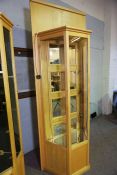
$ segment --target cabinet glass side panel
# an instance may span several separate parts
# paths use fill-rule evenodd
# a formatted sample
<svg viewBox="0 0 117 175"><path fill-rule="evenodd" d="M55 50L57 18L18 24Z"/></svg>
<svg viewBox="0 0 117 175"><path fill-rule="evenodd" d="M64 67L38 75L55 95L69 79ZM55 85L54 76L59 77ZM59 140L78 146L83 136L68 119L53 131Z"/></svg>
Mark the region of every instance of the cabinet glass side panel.
<svg viewBox="0 0 117 175"><path fill-rule="evenodd" d="M80 122L77 116L71 119L71 140L72 144L79 143L80 141Z"/></svg>
<svg viewBox="0 0 117 175"><path fill-rule="evenodd" d="M52 92L63 91L65 90L65 73L63 72L51 72L50 75L51 75L50 79L51 83L51 90Z"/></svg>
<svg viewBox="0 0 117 175"><path fill-rule="evenodd" d="M54 143L59 144L65 146L66 146L66 124L64 123L61 123L53 125L53 131L54 139L53 137L54 141L53 139Z"/></svg>
<svg viewBox="0 0 117 175"><path fill-rule="evenodd" d="M49 63L52 64L64 64L64 54L63 56L64 50L64 46L63 37L60 37L52 39L49 43L50 43L49 46Z"/></svg>
<svg viewBox="0 0 117 175"><path fill-rule="evenodd" d="M0 54L0 174L4 171L12 166L12 158L11 147L9 131L8 120L7 112L6 107L6 101L4 87L4 83L2 67L1 56Z"/></svg>
<svg viewBox="0 0 117 175"><path fill-rule="evenodd" d="M69 53L70 65L75 65L76 63L76 45L74 44L70 44L69 49Z"/></svg>
<svg viewBox="0 0 117 175"><path fill-rule="evenodd" d="M57 99L52 99L52 115L55 119L55 117L64 116L65 114L65 98L61 98Z"/></svg>
<svg viewBox="0 0 117 175"><path fill-rule="evenodd" d="M71 113L76 112L77 112L77 96L71 96L70 104L71 108Z"/></svg>
<svg viewBox="0 0 117 175"><path fill-rule="evenodd" d="M71 71L70 74L70 89L76 89L77 87L77 72L75 71Z"/></svg>
<svg viewBox="0 0 117 175"><path fill-rule="evenodd" d="M72 144L78 143L88 139L88 76L87 78L88 72L88 67L87 69L88 61L88 43L86 38L71 36L69 36L69 47L70 57L69 55L70 63L70 82L71 96L70 98L71 114L72 117L72 114L76 113L76 116L72 118L71 119L71 140ZM76 95L72 95L72 92L74 88L75 90Z"/></svg>
<svg viewBox="0 0 117 175"><path fill-rule="evenodd" d="M10 92L11 106L12 110L12 114L14 129L14 130L15 141L17 156L20 151L20 146L19 133L18 118L17 108L16 101L15 90L14 79L12 61L11 49L10 38L10 34L9 30L7 30L4 26L3 30L4 34L5 47L6 53L6 58L8 73L9 86Z"/></svg>

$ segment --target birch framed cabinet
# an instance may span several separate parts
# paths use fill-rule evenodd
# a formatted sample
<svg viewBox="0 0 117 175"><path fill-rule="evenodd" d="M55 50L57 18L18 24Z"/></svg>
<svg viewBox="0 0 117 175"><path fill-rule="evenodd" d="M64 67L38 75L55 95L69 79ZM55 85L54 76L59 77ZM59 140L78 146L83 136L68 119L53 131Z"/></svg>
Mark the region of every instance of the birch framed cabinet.
<svg viewBox="0 0 117 175"><path fill-rule="evenodd" d="M0 174L3 175L24 175L24 161L22 147L21 136L21 132L19 114L18 99L16 81L15 67L14 56L13 44L12 33L12 29L13 25L4 15L0 13Z"/></svg>
<svg viewBox="0 0 117 175"><path fill-rule="evenodd" d="M39 131L40 147L41 168L56 175L80 175L85 172L90 168L89 157L89 136L90 130L89 117L90 113L89 98L89 91L90 87L89 83L90 77L89 73L90 71L90 31L88 30L77 29L72 27L64 26L60 27L41 32L35 34L34 39L34 55L36 91Z"/></svg>

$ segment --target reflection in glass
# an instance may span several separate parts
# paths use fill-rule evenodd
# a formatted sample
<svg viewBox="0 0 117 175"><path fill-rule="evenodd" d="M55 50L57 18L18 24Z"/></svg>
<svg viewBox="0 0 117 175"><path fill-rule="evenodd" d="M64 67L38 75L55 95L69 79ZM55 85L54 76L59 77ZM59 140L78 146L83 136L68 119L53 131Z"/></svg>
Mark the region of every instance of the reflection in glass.
<svg viewBox="0 0 117 175"><path fill-rule="evenodd" d="M49 52L50 56L50 64L60 64L60 57L59 52L59 48L55 47L56 48L50 48Z"/></svg>
<svg viewBox="0 0 117 175"><path fill-rule="evenodd" d="M77 110L77 103L76 96L71 96L71 113L74 112L78 111Z"/></svg>
<svg viewBox="0 0 117 175"><path fill-rule="evenodd" d="M51 75L51 90L54 91L61 91L65 89L65 77L64 72L52 72Z"/></svg>
<svg viewBox="0 0 117 175"><path fill-rule="evenodd" d="M59 136L59 137L54 139L54 143L61 145L66 146L66 135L61 135L63 136Z"/></svg>
<svg viewBox="0 0 117 175"><path fill-rule="evenodd" d="M64 134L66 130L66 125L62 123L63 124L58 124L53 126L54 137L55 136L60 135L60 134Z"/></svg>
<svg viewBox="0 0 117 175"><path fill-rule="evenodd" d="M0 73L0 174L4 171L12 166L12 157L11 148L9 132L8 121L6 107L6 102L4 88L3 77L2 72L1 72ZM0 59L0 66L1 64L1 57ZM2 70L2 68L0 68L0 71L3 71Z"/></svg>
<svg viewBox="0 0 117 175"><path fill-rule="evenodd" d="M76 64L76 60L75 49L75 45L71 44L73 45L70 44L69 49L69 55L70 61L70 65L72 65Z"/></svg>
<svg viewBox="0 0 117 175"><path fill-rule="evenodd" d="M19 134L18 117L17 111L16 98L15 94L14 79L13 73L12 60L11 51L10 38L10 34L9 30L8 30L5 28L3 28L4 34L5 45L6 55L7 66L8 72L9 81L10 97L11 101L12 115L13 119L14 131L15 141L17 154L17 156L20 151L20 147Z"/></svg>
<svg viewBox="0 0 117 175"><path fill-rule="evenodd" d="M57 124L53 125L53 138L49 140L52 142L56 144L63 145L61 146L66 146L66 124L62 123Z"/></svg>
<svg viewBox="0 0 117 175"><path fill-rule="evenodd" d="M65 98L61 98L59 99L52 99L52 105L53 117L56 117L65 115Z"/></svg>
<svg viewBox="0 0 117 175"><path fill-rule="evenodd" d="M70 89L76 89L76 72L75 71L71 71L70 74Z"/></svg>
<svg viewBox="0 0 117 175"><path fill-rule="evenodd" d="M74 144L80 142L80 129L79 122L77 118L72 118L71 121L71 140L72 144Z"/></svg>
<svg viewBox="0 0 117 175"><path fill-rule="evenodd" d="M64 40L63 42L63 37L58 37L60 38L56 38L50 42L49 49L49 60L50 64L63 64L64 62L64 48L63 44Z"/></svg>

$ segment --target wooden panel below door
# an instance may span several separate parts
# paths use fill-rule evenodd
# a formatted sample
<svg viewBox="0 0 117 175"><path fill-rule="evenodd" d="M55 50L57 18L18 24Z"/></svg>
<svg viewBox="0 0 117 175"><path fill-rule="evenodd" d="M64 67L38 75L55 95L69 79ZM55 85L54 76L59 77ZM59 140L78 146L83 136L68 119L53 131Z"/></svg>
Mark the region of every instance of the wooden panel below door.
<svg viewBox="0 0 117 175"><path fill-rule="evenodd" d="M47 163L46 170L50 172L55 173L57 175L66 175L66 148L62 146L55 144L54 144L50 142L46 142L46 157Z"/></svg>
<svg viewBox="0 0 117 175"><path fill-rule="evenodd" d="M79 146L74 148L73 147L71 154L71 168L72 174L79 171L80 170L87 166L88 166L88 143L84 144L86 143L80 145L82 146L77 145Z"/></svg>

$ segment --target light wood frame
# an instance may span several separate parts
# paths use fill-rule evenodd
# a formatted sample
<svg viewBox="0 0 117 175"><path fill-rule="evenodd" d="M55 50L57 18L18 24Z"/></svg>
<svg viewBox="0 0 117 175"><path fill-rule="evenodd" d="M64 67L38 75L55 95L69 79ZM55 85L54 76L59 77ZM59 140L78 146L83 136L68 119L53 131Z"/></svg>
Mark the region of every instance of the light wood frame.
<svg viewBox="0 0 117 175"><path fill-rule="evenodd" d="M22 135L20 121L20 114L18 100L18 95L16 79L15 61L14 57L13 40L13 35L12 31L13 25L11 21L5 16L1 13L0 14L0 46L1 60L3 76L4 88L5 92L6 104L8 121L9 131L11 147L12 157L13 166L11 168L7 169L2 173L0 174L5 175L25 175L24 164L24 159L22 141ZM14 86L16 101L16 107L18 119L19 134L20 146L20 152L18 156L16 156L16 150L14 132L14 128L12 118L12 113L10 95L10 90L8 78L8 74L6 58L5 44L3 31L3 27L4 27L9 31L10 37L11 56L12 60L12 64L14 80Z"/></svg>
<svg viewBox="0 0 117 175"><path fill-rule="evenodd" d="M90 59L90 35L91 31L87 30L83 30L65 26L57 28L35 34L34 39L34 56L35 76L36 88L37 110L38 116L39 136L40 148L41 166L42 170L46 170L53 173L57 175L79 175L85 172L90 168L89 153L90 128L90 123L89 119L90 113ZM51 123L48 117L45 118L45 116L50 116L49 111L50 105L48 100L54 97L50 91L49 85L47 79L48 81L48 71L51 70L52 72L52 65L48 66L48 40L54 38L63 36L64 40L64 57L65 63L63 67L58 66L54 66L54 72L56 68L58 71L64 70L66 76L65 81L65 92L56 93L56 97L55 98L63 96L67 97L66 98L66 118L59 117L59 119L56 119L55 122L56 124L62 121L62 122L67 124L67 130L66 134L67 142L66 148L60 145L54 144L46 139L51 133ZM84 54L82 75L82 80L83 106L82 111L83 109L84 121L87 116L88 134L87 139L77 144L71 145L71 125L70 102L70 96L73 96L77 94L74 89L71 93L70 88L70 70L75 70L72 65L70 69L69 59L69 36L74 36L80 37L86 39L83 41L81 41L81 45L84 49L83 54ZM38 79L38 75L40 75L40 79ZM87 102L87 107L85 106ZM72 114L73 116L76 114ZM88 101L85 100L88 99ZM86 79L87 76L87 81Z"/></svg>

